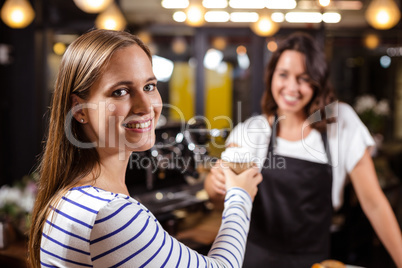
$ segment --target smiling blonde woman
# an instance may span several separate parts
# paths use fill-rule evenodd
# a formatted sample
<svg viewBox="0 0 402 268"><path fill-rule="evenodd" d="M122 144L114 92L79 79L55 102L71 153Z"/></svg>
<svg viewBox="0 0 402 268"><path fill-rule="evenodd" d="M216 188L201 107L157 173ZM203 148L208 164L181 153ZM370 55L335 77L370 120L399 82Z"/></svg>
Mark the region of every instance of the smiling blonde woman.
<svg viewBox="0 0 402 268"><path fill-rule="evenodd" d="M49 133L39 169L40 175L39 191L33 214L29 245L29 261L33 267L142 267L241 267L245 248L253 199L257 191L257 185L262 178L257 169L251 169L237 176L226 168L227 192L221 228L208 256L203 256L185 246L167 233L148 209L130 196L125 183L125 174L130 154L134 151L150 150L155 141L155 125L161 113L162 102L157 87L157 82L152 70L152 63L150 51L137 37L125 32L94 30L81 36L70 45L63 56L54 92L49 125Z"/></svg>

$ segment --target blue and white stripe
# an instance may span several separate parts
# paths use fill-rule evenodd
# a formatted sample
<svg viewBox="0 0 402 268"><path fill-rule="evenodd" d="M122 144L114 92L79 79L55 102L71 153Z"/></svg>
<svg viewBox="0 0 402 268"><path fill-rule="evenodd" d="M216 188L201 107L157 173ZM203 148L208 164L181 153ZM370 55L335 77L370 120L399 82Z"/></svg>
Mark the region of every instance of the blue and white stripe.
<svg viewBox="0 0 402 268"><path fill-rule="evenodd" d="M252 203L249 195L243 190L239 188L232 188L228 190L225 201L221 227L209 253L205 256L199 254L178 241L167 233L148 209L132 198L122 194L115 194L90 186L71 188L52 210L44 227L41 244L41 267L241 267L243 262L245 247L249 225Z"/></svg>

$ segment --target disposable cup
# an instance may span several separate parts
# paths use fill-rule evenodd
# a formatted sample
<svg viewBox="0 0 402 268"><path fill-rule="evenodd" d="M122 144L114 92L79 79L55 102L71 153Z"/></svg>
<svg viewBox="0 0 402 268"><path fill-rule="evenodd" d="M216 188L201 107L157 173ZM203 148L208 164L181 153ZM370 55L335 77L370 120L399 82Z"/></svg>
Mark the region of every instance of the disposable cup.
<svg viewBox="0 0 402 268"><path fill-rule="evenodd" d="M230 167L233 171L234 173L239 174L248 169L254 166L255 164L252 160L252 156L250 151L245 148L239 147L228 147L221 155L222 165L225 167Z"/></svg>

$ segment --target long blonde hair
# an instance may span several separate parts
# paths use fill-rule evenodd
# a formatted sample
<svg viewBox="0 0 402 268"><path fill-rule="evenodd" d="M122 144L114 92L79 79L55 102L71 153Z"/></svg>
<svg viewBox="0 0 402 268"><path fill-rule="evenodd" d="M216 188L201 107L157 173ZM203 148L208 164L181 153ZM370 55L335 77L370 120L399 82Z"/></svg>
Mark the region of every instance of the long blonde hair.
<svg viewBox="0 0 402 268"><path fill-rule="evenodd" d="M84 100L88 98L90 88L102 74L105 66L116 51L129 46L136 45L141 47L152 61L151 54L148 48L138 37L126 32L103 30L94 30L84 34L70 44L62 59L54 90L51 108L48 135L38 169L40 175L38 195L34 207L28 245L29 254L28 260L32 267L40 267L40 246L43 226L49 214L49 205L54 204L58 201L60 194L77 184L80 179L93 171L95 167L99 165L99 157L95 148L85 149L79 148L73 145L66 133L72 133L75 139L82 142L89 142L88 138L84 134L80 125L77 121L68 116L72 108L71 94L75 94ZM70 131L66 131L66 127L71 127Z"/></svg>

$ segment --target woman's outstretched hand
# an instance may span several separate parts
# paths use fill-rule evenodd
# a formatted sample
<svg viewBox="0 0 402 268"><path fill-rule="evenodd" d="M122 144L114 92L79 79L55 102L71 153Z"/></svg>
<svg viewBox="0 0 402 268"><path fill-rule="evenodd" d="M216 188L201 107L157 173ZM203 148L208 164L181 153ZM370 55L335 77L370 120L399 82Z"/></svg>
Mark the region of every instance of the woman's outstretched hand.
<svg viewBox="0 0 402 268"><path fill-rule="evenodd" d="M257 186L262 180L262 176L260 172L258 167L252 167L237 175L228 167L223 167L222 170L226 179L225 181L226 189L233 187L239 187L243 189L248 192L253 201L256 194L258 190Z"/></svg>

